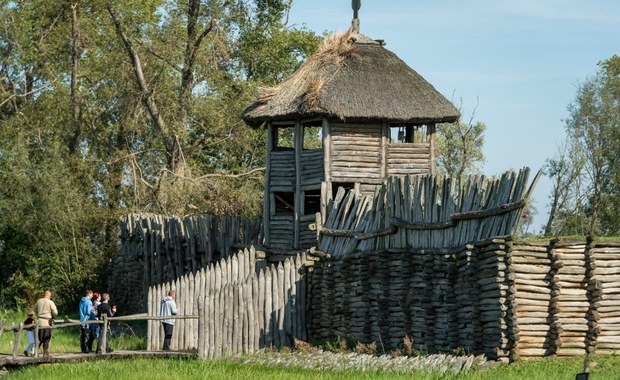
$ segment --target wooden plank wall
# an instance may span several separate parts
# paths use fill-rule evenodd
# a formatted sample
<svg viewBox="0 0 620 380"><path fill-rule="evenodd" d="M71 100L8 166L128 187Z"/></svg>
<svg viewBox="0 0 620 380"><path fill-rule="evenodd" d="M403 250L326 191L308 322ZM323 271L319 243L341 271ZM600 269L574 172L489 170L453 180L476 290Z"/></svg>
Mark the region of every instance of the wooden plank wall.
<svg viewBox="0 0 620 380"><path fill-rule="evenodd" d="M383 180L381 167L382 163L382 125L354 124L330 123L331 136L331 143L330 150L331 162L329 167L332 182L349 182L372 183L380 184Z"/></svg>
<svg viewBox="0 0 620 380"><path fill-rule="evenodd" d="M314 189L319 190L321 186L321 183L324 179L324 166L323 149L318 150L303 150L301 153L301 184L302 190Z"/></svg>
<svg viewBox="0 0 620 380"><path fill-rule="evenodd" d="M269 248L274 249L291 249L294 245L294 236L295 220L294 215L289 215L277 216L271 215L269 219L270 235L270 241Z"/></svg>
<svg viewBox="0 0 620 380"><path fill-rule="evenodd" d="M170 288L177 291L177 306L181 315L198 315L198 320L176 320L171 347L172 350L197 350L200 357L213 358L254 352L265 347L291 346L293 338L307 341L305 305L306 295L305 254L296 256L274 265L266 266L264 261L257 261L254 249L246 249L238 253L193 274L188 274L174 281L150 287L148 314L158 317L160 302ZM163 343L163 330L159 321L149 321L147 346L149 350L160 350Z"/></svg>
<svg viewBox="0 0 620 380"><path fill-rule="evenodd" d="M295 188L295 178L296 174L295 165L295 155L294 150L290 150L274 151L270 153L270 162L269 187L270 191L281 191L292 192Z"/></svg>
<svg viewBox="0 0 620 380"><path fill-rule="evenodd" d="M128 313L136 313L145 311L147 290L150 285L171 281L188 273L193 273L222 258L228 257L243 247L258 246L262 245L262 220L246 220L233 216L222 216L200 215L181 218L149 214L130 214L121 220L119 228L121 244L121 252L110 265L109 292L120 306Z"/></svg>
<svg viewBox="0 0 620 380"><path fill-rule="evenodd" d="M386 162L388 176L417 175L431 173L431 153L430 144L407 143L403 144L388 144Z"/></svg>

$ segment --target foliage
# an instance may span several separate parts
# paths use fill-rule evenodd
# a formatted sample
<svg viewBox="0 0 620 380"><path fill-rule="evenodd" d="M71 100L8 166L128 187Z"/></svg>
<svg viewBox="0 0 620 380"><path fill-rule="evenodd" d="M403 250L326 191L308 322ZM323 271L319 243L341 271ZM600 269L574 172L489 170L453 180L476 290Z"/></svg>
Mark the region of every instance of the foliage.
<svg viewBox="0 0 620 380"><path fill-rule="evenodd" d="M465 175L479 174L485 159L482 151L484 144L484 133L486 129L486 125L480 121L474 122L475 114L475 109L466 123L461 119L453 123L444 123L437 126L436 152L438 173L454 177L459 178Z"/></svg>
<svg viewBox="0 0 620 380"><path fill-rule="evenodd" d="M306 29L286 26L290 0L183 1L163 0L61 1L0 1L0 254L0 307L19 307L32 304L45 288L53 288L58 306L71 310L85 287L104 289L107 278L105 265L117 252L117 225L119 217L130 212L151 212L173 215L200 213L257 215L261 213L265 131L249 129L240 118L241 111L254 98L258 85L269 85L295 70L303 59L317 48L319 37Z"/></svg>
<svg viewBox="0 0 620 380"><path fill-rule="evenodd" d="M608 236L618 234L620 226L620 144L620 56L615 55L609 59L600 63L598 73L579 85L574 103L568 106L569 115L565 121L567 141L554 158L548 160L545 167L546 173L553 179L553 191L550 197L551 211L545 232L546 235L573 234L590 234Z"/></svg>

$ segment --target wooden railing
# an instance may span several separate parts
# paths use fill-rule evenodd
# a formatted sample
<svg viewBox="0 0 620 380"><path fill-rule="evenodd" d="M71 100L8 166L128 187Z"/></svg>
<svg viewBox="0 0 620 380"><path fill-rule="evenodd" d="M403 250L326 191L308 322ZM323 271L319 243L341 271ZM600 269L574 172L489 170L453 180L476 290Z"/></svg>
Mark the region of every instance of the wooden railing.
<svg viewBox="0 0 620 380"><path fill-rule="evenodd" d="M23 331L30 328L34 327L34 335L35 339L34 354L35 358L39 357L39 347L40 341L38 335L39 330L65 328L77 326L81 326L95 324L102 325L101 333L99 338L101 342L99 345L101 348L101 353L105 354L107 350L108 330L109 324L114 321L131 321L146 320L151 321L177 319L181 320L194 319L199 319L199 316L195 315L169 316L164 317L154 316L150 316L145 313L114 317L107 317L105 314L101 320L91 320L83 322L69 319L60 320L62 319L54 320L53 326L40 326L40 320L33 324L25 325L22 323L17 324L13 323L10 327L6 327L6 320L0 320L0 338L4 332L13 332L14 336L12 358L16 359L20 348L20 342Z"/></svg>

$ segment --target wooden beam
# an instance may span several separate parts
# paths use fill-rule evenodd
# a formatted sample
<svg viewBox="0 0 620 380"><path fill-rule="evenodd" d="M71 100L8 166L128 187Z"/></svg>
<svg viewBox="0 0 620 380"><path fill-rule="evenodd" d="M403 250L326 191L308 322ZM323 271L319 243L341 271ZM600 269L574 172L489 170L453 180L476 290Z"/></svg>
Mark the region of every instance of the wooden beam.
<svg viewBox="0 0 620 380"><path fill-rule="evenodd" d="M294 142L295 140L295 189L294 198L295 202L294 213L295 216L294 221L294 236L293 240L294 244L293 248L298 249L300 245L300 216L303 215L303 203L301 187L301 153L303 150L303 127L301 122L299 119L295 125Z"/></svg>
<svg viewBox="0 0 620 380"><path fill-rule="evenodd" d="M429 156L430 164L430 174L435 175L436 173L436 158L435 154L436 144L436 124L428 124L427 127L427 135L428 141L430 145L430 158Z"/></svg>
<svg viewBox="0 0 620 380"><path fill-rule="evenodd" d="M270 186L271 158L271 154L273 150L274 128L270 121L267 128L267 140L266 163L266 167L264 181L264 196L263 219L264 241L265 246L269 247L270 243L270 227L269 225L271 213L271 191Z"/></svg>
<svg viewBox="0 0 620 380"><path fill-rule="evenodd" d="M326 186L327 193L325 195L326 199L332 199L331 186L331 152L332 146L331 129L329 121L325 118L323 118L323 128L322 132L324 156L324 174ZM322 210L323 214L325 212Z"/></svg>

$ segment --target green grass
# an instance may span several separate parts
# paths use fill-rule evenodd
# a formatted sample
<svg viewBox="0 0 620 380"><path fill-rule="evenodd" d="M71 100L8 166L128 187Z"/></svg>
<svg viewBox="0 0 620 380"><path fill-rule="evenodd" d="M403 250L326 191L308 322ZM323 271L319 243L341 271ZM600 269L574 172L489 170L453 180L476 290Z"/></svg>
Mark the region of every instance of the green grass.
<svg viewBox="0 0 620 380"><path fill-rule="evenodd" d="M562 379L574 379L576 374L582 371L583 358L573 358L569 359L548 359L519 362L480 372L471 372L460 375L443 375L428 373L396 373L351 371L341 372L310 370L272 366L238 364L233 361L217 361L193 359L169 359L107 360L88 363L51 365L32 367L12 371L3 379L56 379L67 380L88 378L93 379L107 379L111 377L116 379L141 380L146 378L150 380L167 379L250 379L254 380L267 379L383 379L458 380L502 380L543 379L547 380ZM602 356L595 358L596 365L592 368L590 378L594 380L620 380L620 356Z"/></svg>
<svg viewBox="0 0 620 380"><path fill-rule="evenodd" d="M241 364L242 358L216 361L195 359L111 359L86 363L44 365L27 367L19 370L11 370L7 376L1 379L59 379L63 380L80 379L134 379L139 380L150 379L250 379L254 380L265 379L412 379L431 380L440 379L469 380L574 379L576 374L583 371L583 357L561 359L543 359L518 362L483 371L472 371L457 376L432 373L399 373L348 371L344 372L312 370L274 366ZM145 323L130 326L116 326L111 345L113 349L144 349ZM594 356L590 372L592 380L620 380L620 355L614 356ZM56 352L79 352L79 327L55 330L52 341L52 355ZM12 354L13 344L13 333L4 333L0 341L0 352L4 354ZM25 318L20 312L0 312L0 319L6 319L10 322L21 322ZM20 353L26 345L25 333L21 345Z"/></svg>

